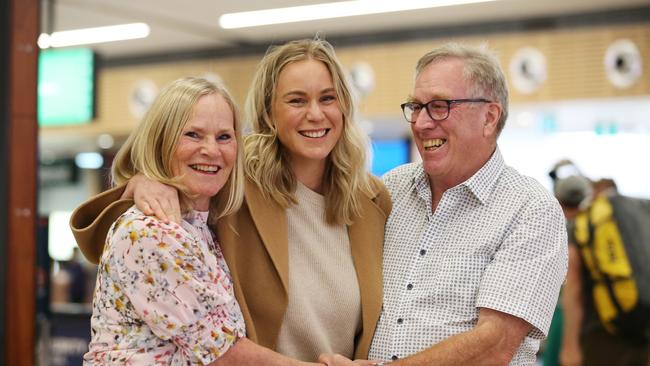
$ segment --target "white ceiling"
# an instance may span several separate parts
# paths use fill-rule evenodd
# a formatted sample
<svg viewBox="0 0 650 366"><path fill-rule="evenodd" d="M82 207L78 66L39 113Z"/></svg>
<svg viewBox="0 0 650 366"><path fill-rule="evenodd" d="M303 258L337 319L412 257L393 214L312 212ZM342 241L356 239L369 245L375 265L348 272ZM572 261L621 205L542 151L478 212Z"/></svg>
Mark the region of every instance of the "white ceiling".
<svg viewBox="0 0 650 366"><path fill-rule="evenodd" d="M569 14L575 14L629 8L650 5L650 0L498 0L484 3L382 14L257 27L245 29L225 30L218 26L218 17L224 13L320 3L328 0L242 0L236 1L195 0L43 0L42 16L42 31L56 31L145 21L151 28L151 35L145 39L106 43L91 46L105 59L177 52L185 50L212 49L248 44L255 44L314 35L318 32L328 37L344 35L365 34L422 27L441 27Z"/></svg>

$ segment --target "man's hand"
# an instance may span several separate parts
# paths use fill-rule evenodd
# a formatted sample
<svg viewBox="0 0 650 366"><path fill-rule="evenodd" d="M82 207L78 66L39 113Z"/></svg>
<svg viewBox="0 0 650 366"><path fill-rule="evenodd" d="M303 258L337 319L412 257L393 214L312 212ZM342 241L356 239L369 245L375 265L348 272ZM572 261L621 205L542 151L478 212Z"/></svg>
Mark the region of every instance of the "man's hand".
<svg viewBox="0 0 650 366"><path fill-rule="evenodd" d="M141 174L137 174L128 181L125 191L121 198L133 198L137 208L147 215L153 215L162 221L168 223L172 221L180 223L181 219L181 214L178 193L176 188L172 187L150 179Z"/></svg>
<svg viewBox="0 0 650 366"><path fill-rule="evenodd" d="M318 362L322 363L328 366L373 366L377 362L365 360L357 360L353 361L339 354L324 354L319 355Z"/></svg>

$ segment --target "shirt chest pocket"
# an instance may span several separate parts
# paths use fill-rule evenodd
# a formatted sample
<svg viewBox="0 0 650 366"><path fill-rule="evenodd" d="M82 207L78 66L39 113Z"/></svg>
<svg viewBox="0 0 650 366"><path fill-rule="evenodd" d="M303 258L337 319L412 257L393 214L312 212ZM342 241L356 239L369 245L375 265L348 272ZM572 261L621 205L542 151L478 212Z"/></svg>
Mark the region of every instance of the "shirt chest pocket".
<svg viewBox="0 0 650 366"><path fill-rule="evenodd" d="M475 311L476 298L485 269L489 262L489 257L475 254L473 255L454 255L441 258L440 265L436 271L436 283L434 283L434 299L437 303L448 305L450 309L454 309L461 312L468 311Z"/></svg>

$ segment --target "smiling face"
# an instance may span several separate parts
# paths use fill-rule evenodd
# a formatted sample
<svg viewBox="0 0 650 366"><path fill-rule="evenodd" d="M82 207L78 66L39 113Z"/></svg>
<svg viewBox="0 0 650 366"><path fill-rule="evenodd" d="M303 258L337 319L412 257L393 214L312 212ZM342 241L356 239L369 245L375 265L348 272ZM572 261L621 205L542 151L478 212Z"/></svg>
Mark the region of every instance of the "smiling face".
<svg viewBox="0 0 650 366"><path fill-rule="evenodd" d="M343 125L343 116L331 75L325 64L319 61L309 59L290 63L280 72L272 104L271 112L272 120L275 125L280 143L288 152L290 164L294 172L299 175L301 171L312 171L316 167L325 171L326 160L341 136Z"/></svg>
<svg viewBox="0 0 650 366"><path fill-rule="evenodd" d="M477 172L490 157L496 146L496 125L501 107L495 103L462 103L452 104L448 118L442 121L433 121L425 111L420 112L417 119L411 126L414 139L423 162L423 167L435 189L443 191L464 181ZM451 58L430 64L417 77L412 97L414 102L425 103L433 99L448 99L481 98L486 96L480 95L469 95L469 87L463 77L464 60Z"/></svg>
<svg viewBox="0 0 650 366"><path fill-rule="evenodd" d="M183 128L172 160L172 172L174 176L181 176L180 183L187 187L188 193L196 197L189 197L190 204L197 210L204 211L208 210L211 197L217 194L228 180L236 160L237 154L237 144L234 126L234 113L222 95L214 93L200 97L194 107L190 118Z"/></svg>

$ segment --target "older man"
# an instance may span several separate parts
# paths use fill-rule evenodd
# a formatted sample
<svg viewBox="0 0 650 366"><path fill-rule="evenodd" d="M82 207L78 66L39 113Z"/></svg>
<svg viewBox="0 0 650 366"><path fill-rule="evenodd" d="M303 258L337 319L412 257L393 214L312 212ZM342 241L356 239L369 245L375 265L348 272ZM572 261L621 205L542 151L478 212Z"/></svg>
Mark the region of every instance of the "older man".
<svg viewBox="0 0 650 366"><path fill-rule="evenodd" d="M386 174L384 180L393 200L393 209L386 226L384 256L384 307L371 348L370 358L397 366L422 365L532 365L542 339L548 330L567 267L567 240L563 213L555 198L536 181L521 175L506 165L497 145L497 139L507 119L508 93L505 78L496 59L484 50L453 44L448 44L423 56L417 64L415 86L409 102L402 104L405 119L409 122L422 162L401 166ZM323 356L320 360L333 365L346 362L337 356Z"/></svg>

